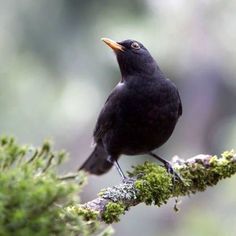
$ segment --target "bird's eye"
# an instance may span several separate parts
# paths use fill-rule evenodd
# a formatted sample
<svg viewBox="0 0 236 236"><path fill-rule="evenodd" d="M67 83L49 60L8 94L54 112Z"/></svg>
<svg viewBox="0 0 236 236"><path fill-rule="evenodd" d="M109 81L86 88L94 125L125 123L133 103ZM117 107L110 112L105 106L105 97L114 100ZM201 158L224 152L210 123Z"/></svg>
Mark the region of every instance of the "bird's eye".
<svg viewBox="0 0 236 236"><path fill-rule="evenodd" d="M136 42L133 42L131 45L132 48L135 49L140 49L140 45Z"/></svg>

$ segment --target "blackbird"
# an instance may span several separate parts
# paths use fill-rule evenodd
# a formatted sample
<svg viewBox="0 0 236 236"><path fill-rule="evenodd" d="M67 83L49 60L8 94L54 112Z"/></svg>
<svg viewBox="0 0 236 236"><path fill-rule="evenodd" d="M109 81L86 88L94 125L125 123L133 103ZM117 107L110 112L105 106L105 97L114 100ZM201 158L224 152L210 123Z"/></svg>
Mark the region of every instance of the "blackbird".
<svg viewBox="0 0 236 236"><path fill-rule="evenodd" d="M168 172L172 174L176 177L179 177L169 162L155 154L153 150L161 146L168 140L172 133L179 118L182 114L182 106L179 94L175 84L165 77L156 62L142 43L135 40L125 40L121 42L116 42L107 38L101 38L107 45L113 49L117 58L121 74L121 80L113 90L107 99L104 106L99 114L93 135L95 144L95 147L92 153L80 168L93 174L100 175L109 171L114 164L122 178L126 178L117 161L122 154L131 155L148 154L154 157L163 163Z"/></svg>

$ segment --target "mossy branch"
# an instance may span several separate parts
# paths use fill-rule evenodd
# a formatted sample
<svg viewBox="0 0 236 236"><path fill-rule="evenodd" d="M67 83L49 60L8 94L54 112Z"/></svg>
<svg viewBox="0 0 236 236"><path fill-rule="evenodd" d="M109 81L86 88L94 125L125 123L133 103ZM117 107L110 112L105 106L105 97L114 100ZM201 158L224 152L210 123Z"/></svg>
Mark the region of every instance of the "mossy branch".
<svg viewBox="0 0 236 236"><path fill-rule="evenodd" d="M98 219L107 223L110 223L118 221L121 215L125 213L131 207L141 203L145 203L149 205L153 204L159 206L163 205L171 198L193 194L200 191L204 191L207 187L216 185L219 180L229 177L236 173L236 154L232 151L223 153L220 157L208 155L198 155L185 161L177 157L173 158L172 163L175 170L179 173L184 182L178 181L173 182L172 176L162 167L155 163L146 162L142 165L137 165L129 175L130 179L126 182L113 187L109 187L101 191L96 199L93 200L81 205L73 206L73 211L83 215L87 215L89 220L91 215L93 219Z"/></svg>

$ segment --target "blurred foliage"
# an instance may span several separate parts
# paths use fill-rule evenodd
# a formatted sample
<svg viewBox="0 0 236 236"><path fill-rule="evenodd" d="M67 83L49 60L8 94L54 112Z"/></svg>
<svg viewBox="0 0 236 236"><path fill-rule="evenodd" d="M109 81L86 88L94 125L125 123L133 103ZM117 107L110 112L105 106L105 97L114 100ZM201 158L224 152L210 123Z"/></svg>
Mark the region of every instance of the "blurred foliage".
<svg viewBox="0 0 236 236"><path fill-rule="evenodd" d="M3 137L0 140L0 205L1 212L0 223L0 235L8 236L15 235L13 236L33 235L37 236L54 235L90 235L93 233L101 231L103 227L98 225L95 220L86 222L83 218L66 210L68 205L78 202L77 195L81 188L84 181L83 176L77 176L74 181L69 182L59 179L55 169L62 163L65 156L65 152L58 152L52 151L50 142L45 142L41 147L36 149L31 147L24 146L20 146L15 142L13 138ZM100 235L108 235L110 229L105 231Z"/></svg>

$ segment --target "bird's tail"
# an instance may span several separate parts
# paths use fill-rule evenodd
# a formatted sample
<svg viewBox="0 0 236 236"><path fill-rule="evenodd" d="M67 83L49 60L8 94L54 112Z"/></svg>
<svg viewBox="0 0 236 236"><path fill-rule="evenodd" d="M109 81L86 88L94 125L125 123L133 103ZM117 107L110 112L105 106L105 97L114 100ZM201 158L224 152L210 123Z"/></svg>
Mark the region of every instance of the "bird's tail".
<svg viewBox="0 0 236 236"><path fill-rule="evenodd" d="M107 154L102 145L98 144L97 144L90 156L88 158L79 169L79 170L83 170L88 172L92 174L99 175L103 174L110 170L113 165L112 163L107 160Z"/></svg>

